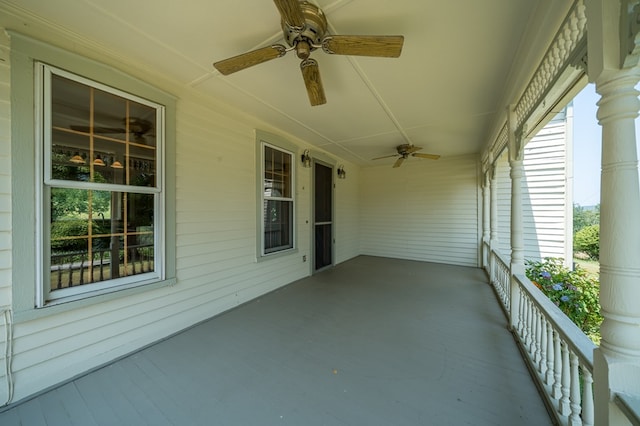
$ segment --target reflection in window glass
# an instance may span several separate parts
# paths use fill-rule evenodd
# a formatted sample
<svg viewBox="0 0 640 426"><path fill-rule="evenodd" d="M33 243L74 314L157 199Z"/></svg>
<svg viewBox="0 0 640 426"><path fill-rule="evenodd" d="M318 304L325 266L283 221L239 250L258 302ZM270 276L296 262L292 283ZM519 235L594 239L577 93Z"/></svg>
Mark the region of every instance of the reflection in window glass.
<svg viewBox="0 0 640 426"><path fill-rule="evenodd" d="M263 255L293 248L293 207L291 166L292 162L292 154L267 145L263 145L264 165L264 180L263 193L264 197L263 212Z"/></svg>
<svg viewBox="0 0 640 426"><path fill-rule="evenodd" d="M44 230L49 244L45 257L48 261L45 267L44 298L43 302L104 288L158 277L156 247L158 207L160 203L160 195L157 147L161 123L162 107L119 91L111 89L46 65L41 65L46 79L50 78L50 93L44 93L44 111L52 126L44 131L45 167L45 201L50 203L50 219Z"/></svg>
<svg viewBox="0 0 640 426"><path fill-rule="evenodd" d="M51 251L51 290L54 290L134 275L154 270L154 232L153 211L154 199L152 194L131 194L116 192L61 188L53 188L51 192L52 220L50 225Z"/></svg>
<svg viewBox="0 0 640 426"><path fill-rule="evenodd" d="M157 109L109 92L54 74L51 83L51 158L51 175L53 179L76 181L86 181L152 187L156 186L157 165L156 150L157 118Z"/></svg>

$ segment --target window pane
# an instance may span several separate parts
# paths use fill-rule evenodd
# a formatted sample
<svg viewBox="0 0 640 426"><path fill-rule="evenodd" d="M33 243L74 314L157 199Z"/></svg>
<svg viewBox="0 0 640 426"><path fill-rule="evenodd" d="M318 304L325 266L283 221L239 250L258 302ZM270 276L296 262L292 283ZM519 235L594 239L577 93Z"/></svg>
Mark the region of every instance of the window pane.
<svg viewBox="0 0 640 426"><path fill-rule="evenodd" d="M91 91L90 87L66 78L53 74L51 83L52 99L52 125L54 128L73 129L77 126L87 126L90 120Z"/></svg>
<svg viewBox="0 0 640 426"><path fill-rule="evenodd" d="M155 242L153 217L154 195L62 188L52 188L51 193L52 219L50 227L51 243L51 290L66 288L154 271L154 246Z"/></svg>
<svg viewBox="0 0 640 426"><path fill-rule="evenodd" d="M291 198L292 194L291 187L291 167L292 155L288 153L266 146L264 154L265 161L264 168L265 172L264 181L264 195L270 197L276 197Z"/></svg>
<svg viewBox="0 0 640 426"><path fill-rule="evenodd" d="M129 180L128 184L136 186L154 187L156 185L155 160L155 150L152 150L145 147L131 146L128 166Z"/></svg>
<svg viewBox="0 0 640 426"><path fill-rule="evenodd" d="M89 137L85 135L73 134L56 130L52 130L51 175L53 179L86 182L90 181L91 171L88 163L88 157Z"/></svg>
<svg viewBox="0 0 640 426"><path fill-rule="evenodd" d="M52 85L51 114L52 119L51 140L52 155L51 174L53 179L130 185L152 187L156 187L157 163L156 144L157 118L157 109L134 101L54 74L51 81Z"/></svg>
<svg viewBox="0 0 640 426"><path fill-rule="evenodd" d="M293 203L290 201L265 200L264 205L264 241L265 253L269 253L293 247L292 231L293 209L292 210Z"/></svg>
<svg viewBox="0 0 640 426"><path fill-rule="evenodd" d="M128 101L124 98L95 88L91 88L92 101L93 105L93 122L89 124L88 131L96 135L106 137L117 140L121 142L126 140L127 105Z"/></svg>

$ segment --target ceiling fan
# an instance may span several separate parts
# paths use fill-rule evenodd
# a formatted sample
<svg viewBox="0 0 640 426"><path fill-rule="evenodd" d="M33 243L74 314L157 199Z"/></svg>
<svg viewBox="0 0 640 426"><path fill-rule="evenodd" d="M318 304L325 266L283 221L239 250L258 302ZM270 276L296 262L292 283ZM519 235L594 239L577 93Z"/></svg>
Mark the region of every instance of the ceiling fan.
<svg viewBox="0 0 640 426"><path fill-rule="evenodd" d="M398 154L394 154L380 157L373 158L372 160L376 160L386 158L399 157L393 166L395 168L400 166L403 162L406 159L410 156L414 157L430 159L436 160L440 158L440 155L419 153L417 151L421 150L421 147L417 147L411 144L402 144L396 147L397 153Z"/></svg>
<svg viewBox="0 0 640 426"><path fill-rule="evenodd" d="M255 50L227 59L219 61L212 65L221 73L227 75L270 60L281 57L291 50L295 50L297 57L302 60L300 66L310 102L312 106L324 104L326 100L317 62L310 57L311 52L319 48L329 54L368 56L379 57L399 57L402 49L404 36L368 36L346 35L327 35L327 19L320 8L306 1L290 0L273 0L281 16L281 24L285 40L289 47L280 44L276 44Z"/></svg>

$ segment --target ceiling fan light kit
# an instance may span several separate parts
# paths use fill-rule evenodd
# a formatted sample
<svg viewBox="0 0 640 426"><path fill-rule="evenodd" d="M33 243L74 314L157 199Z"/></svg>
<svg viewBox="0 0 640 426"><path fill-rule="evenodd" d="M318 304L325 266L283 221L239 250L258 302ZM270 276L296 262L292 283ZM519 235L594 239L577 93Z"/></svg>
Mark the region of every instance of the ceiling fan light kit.
<svg viewBox="0 0 640 426"><path fill-rule="evenodd" d="M315 5L306 1L290 0L273 0L281 16L281 24L285 41L290 47L278 44L258 49L214 63L214 67L224 76L283 56L291 50L295 50L298 58L302 60L300 67L311 106L323 105L326 101L317 61L310 58L311 53L318 48L329 54L382 57L400 57L404 40L404 36L369 36L347 35L327 35L328 24L323 11Z"/></svg>

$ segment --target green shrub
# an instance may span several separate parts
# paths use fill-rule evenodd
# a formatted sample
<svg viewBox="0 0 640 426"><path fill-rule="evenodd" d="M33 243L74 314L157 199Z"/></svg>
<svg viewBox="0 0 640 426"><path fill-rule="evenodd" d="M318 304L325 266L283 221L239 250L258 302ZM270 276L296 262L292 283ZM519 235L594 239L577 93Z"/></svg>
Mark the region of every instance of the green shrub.
<svg viewBox="0 0 640 426"><path fill-rule="evenodd" d="M574 250L586 253L591 259L598 260L599 258L599 225L592 225L583 228L576 232L574 236Z"/></svg>
<svg viewBox="0 0 640 426"><path fill-rule="evenodd" d="M526 275L534 284L540 290L552 301L589 337L598 345L600 339L599 328L603 318L600 313L599 294L599 281L578 266L573 272L564 266L562 259L546 258L541 262L535 262L527 261Z"/></svg>
<svg viewBox="0 0 640 426"><path fill-rule="evenodd" d="M66 219L54 221L51 225L51 247L53 252L57 253L84 252L88 251L88 231L89 221L86 219ZM98 234L110 231L104 230L101 221L94 221L92 225L92 234Z"/></svg>

